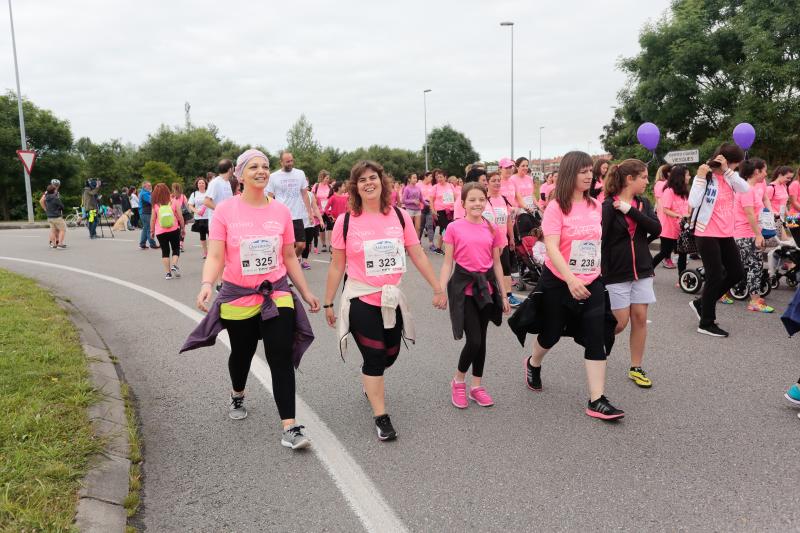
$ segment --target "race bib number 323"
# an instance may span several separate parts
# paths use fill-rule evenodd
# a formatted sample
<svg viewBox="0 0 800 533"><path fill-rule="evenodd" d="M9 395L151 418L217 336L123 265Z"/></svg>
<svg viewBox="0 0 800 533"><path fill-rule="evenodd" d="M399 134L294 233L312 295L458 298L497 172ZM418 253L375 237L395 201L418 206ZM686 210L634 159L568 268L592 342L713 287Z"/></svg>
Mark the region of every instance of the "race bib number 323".
<svg viewBox="0 0 800 533"><path fill-rule="evenodd" d="M405 250L403 246L403 242L399 239L393 238L370 240L364 241L365 271L367 276L376 276L403 273L406 271L406 263Z"/></svg>

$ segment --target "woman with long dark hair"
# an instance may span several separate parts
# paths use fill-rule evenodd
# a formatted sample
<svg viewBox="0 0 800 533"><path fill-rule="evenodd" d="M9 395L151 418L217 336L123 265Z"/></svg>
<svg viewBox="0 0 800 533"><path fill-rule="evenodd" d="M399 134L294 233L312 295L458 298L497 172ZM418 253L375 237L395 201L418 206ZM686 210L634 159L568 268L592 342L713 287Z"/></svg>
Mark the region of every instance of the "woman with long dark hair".
<svg viewBox="0 0 800 533"><path fill-rule="evenodd" d="M670 170L659 200L660 212L659 218L662 228L660 238L660 252L653 257L653 265L654 269L662 260L668 260L677 247L677 242L680 232L680 221L688 216L688 202L689 192L688 183L690 179L690 173L687 167L683 165L676 165ZM683 272L687 266L687 253L678 253L678 273Z"/></svg>
<svg viewBox="0 0 800 533"><path fill-rule="evenodd" d="M716 303L727 291L744 277L745 273L734 237L734 194L748 192L750 186L739 175L736 170L745 157L742 149L735 144L725 143L718 148L708 162L700 166L690 189L689 205L697 211L693 216L696 245L704 266L706 283L701 297L689 303L699 321L697 332L715 337L727 337L728 333L716 324Z"/></svg>

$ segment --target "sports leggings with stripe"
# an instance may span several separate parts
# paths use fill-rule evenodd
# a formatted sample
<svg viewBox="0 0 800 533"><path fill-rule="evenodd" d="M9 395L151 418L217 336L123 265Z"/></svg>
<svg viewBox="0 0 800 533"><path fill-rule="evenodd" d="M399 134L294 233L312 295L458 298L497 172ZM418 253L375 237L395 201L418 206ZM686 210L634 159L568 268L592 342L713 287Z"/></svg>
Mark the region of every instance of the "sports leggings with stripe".
<svg viewBox="0 0 800 533"><path fill-rule="evenodd" d="M363 357L362 374L369 376L382 376L386 368L390 367L396 360L399 353L402 336L402 317L399 307L396 311L396 323L394 328L388 329L384 328L380 307L365 303L357 298L353 298L351 302L349 318L350 324L350 331Z"/></svg>

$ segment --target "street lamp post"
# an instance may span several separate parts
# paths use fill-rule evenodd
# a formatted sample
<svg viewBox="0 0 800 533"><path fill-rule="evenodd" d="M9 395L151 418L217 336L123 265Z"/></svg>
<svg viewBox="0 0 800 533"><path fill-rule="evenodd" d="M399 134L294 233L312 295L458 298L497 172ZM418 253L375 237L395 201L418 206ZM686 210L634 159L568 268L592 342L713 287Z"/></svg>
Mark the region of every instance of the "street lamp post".
<svg viewBox="0 0 800 533"><path fill-rule="evenodd" d="M25 129L22 98L16 49L12 7L11 0L8 0L10 23L11 27L12 47L14 59L18 104L18 109L20 126L21 144L21 148L24 152L27 148L26 133ZM28 222L33 224L34 220L30 176L27 169L23 168L26 194Z"/></svg>
<svg viewBox="0 0 800 533"><path fill-rule="evenodd" d="M545 127L540 125L539 130L539 154L540 164L542 175L545 172L542 153L542 131Z"/></svg>
<svg viewBox="0 0 800 533"><path fill-rule="evenodd" d="M502 26L507 26L511 28L511 86L510 93L511 91L510 114L511 118L510 133L510 155L511 159L514 159L514 52L514 22L507 21L499 23Z"/></svg>
<svg viewBox="0 0 800 533"><path fill-rule="evenodd" d="M424 112L424 118L425 140L424 146L425 156L425 172L429 172L428 144L427 127L427 108L426 99L427 93L431 92L431 88L423 90Z"/></svg>

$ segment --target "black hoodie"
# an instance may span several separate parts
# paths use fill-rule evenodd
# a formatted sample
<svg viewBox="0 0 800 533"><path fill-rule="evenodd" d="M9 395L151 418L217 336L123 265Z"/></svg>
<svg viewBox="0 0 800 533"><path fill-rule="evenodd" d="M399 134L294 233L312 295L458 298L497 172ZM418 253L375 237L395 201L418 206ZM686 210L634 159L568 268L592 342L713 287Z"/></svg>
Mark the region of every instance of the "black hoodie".
<svg viewBox="0 0 800 533"><path fill-rule="evenodd" d="M636 229L632 238L630 234L626 216L613 206L614 198L610 197L606 198L602 206L601 273L605 284L621 283L654 276L654 270L649 245L650 237L658 237L661 232L661 225L647 198L636 196L632 206L627 215L636 223Z"/></svg>

